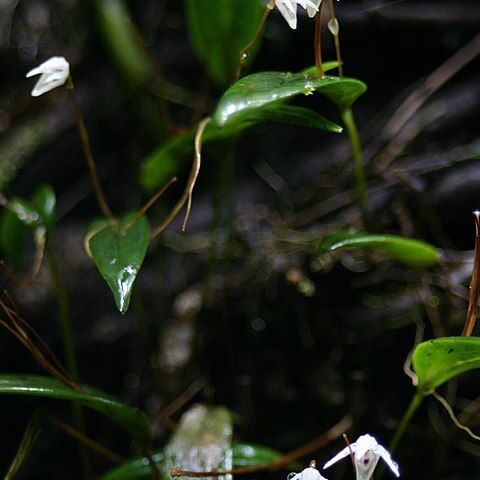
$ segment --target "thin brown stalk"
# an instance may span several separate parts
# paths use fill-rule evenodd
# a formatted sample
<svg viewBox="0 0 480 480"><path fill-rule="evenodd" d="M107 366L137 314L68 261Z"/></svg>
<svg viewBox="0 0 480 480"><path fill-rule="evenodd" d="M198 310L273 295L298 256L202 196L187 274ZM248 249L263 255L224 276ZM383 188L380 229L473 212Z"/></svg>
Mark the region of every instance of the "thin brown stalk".
<svg viewBox="0 0 480 480"><path fill-rule="evenodd" d="M274 7L274 0L270 0L266 7L255 32L253 37L248 43L241 51L239 55L239 63L236 72L235 77L235 81L239 79L242 73L245 64L248 58L249 53L251 49L257 41L262 31L264 25L268 16Z"/></svg>
<svg viewBox="0 0 480 480"><path fill-rule="evenodd" d="M116 464L124 463L126 459L104 446L94 440L68 424L53 416L49 416L48 419L54 426L80 442L87 447Z"/></svg>
<svg viewBox="0 0 480 480"><path fill-rule="evenodd" d="M479 274L480 266L480 211L475 211L473 212L475 224L475 245L473 269L471 281L470 285L469 302L465 324L462 332L462 336L471 336L477 319L478 301L480 290Z"/></svg>
<svg viewBox="0 0 480 480"><path fill-rule="evenodd" d="M122 228L119 233L122 233L126 231L134 225L163 194L171 185L177 181L176 177L171 178L166 184L147 201L127 225Z"/></svg>
<svg viewBox="0 0 480 480"><path fill-rule="evenodd" d="M94 160L86 127L75 95L73 81L70 75L67 81L67 87L74 111L83 151L97 200L100 208L105 217L109 218L113 218L113 215L106 201L98 176Z"/></svg>
<svg viewBox="0 0 480 480"><path fill-rule="evenodd" d="M339 30L339 24L335 14L334 4L333 0L329 0L329 8L330 12L331 20L336 27L335 32L333 34L337 61L338 63L338 68L339 76L342 77L343 75L343 64L341 54L340 42L338 28Z"/></svg>
<svg viewBox="0 0 480 480"><path fill-rule="evenodd" d="M201 165L201 141L205 128L210 121L210 117L207 117L200 122L198 126L194 144L195 146L195 152L192 166L186 187L181 197L162 223L154 229L150 236L152 240L162 233L162 232L175 218L186 203L187 203L187 210L181 231L185 231L190 213L192 201L192 194Z"/></svg>
<svg viewBox="0 0 480 480"><path fill-rule="evenodd" d="M318 11L315 17L315 30L314 41L315 63L317 71L319 77L325 76L323 68L321 48L321 29L322 25L321 16L322 3L320 3Z"/></svg>
<svg viewBox="0 0 480 480"><path fill-rule="evenodd" d="M200 472L186 471L174 466L170 471L170 476L175 477L186 476L198 478L202 477L219 476L227 474L237 475L265 471L270 471L278 469L309 454L318 450L330 442L339 437L352 426L352 418L347 415L325 433L303 446L283 456L276 460L259 465L236 468L228 471L218 471Z"/></svg>

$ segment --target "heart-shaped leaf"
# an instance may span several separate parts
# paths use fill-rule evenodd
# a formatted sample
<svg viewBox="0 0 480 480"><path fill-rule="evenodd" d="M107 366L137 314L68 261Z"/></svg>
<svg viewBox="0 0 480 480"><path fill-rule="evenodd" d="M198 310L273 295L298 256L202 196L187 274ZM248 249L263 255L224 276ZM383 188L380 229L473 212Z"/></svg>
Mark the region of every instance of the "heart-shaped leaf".
<svg viewBox="0 0 480 480"><path fill-rule="evenodd" d="M413 369L417 377L417 386L419 393L427 395L444 383L462 373L473 369L480 368L480 338L476 337L444 337L424 342L417 345L413 353L412 362Z"/></svg>
<svg viewBox="0 0 480 480"><path fill-rule="evenodd" d="M81 391L73 390L54 378L37 375L0 375L0 394L13 394L53 398L76 402L93 409L101 413L130 432L143 448L149 447L151 436L146 414L119 401L114 397L99 390L84 386Z"/></svg>
<svg viewBox="0 0 480 480"><path fill-rule="evenodd" d="M213 115L213 122L220 127L225 126L241 113L254 109L279 100L286 100L300 94L308 95L318 92L328 97L342 110L350 106L360 95L366 91L366 86L363 82L351 78L326 76L322 77L310 76L304 73L274 72L260 72L242 78L230 87L221 98Z"/></svg>
<svg viewBox="0 0 480 480"><path fill-rule="evenodd" d="M440 257L440 251L434 246L422 241L393 235L383 234L371 234L359 233L348 231L341 231L326 236L323 240L320 246L320 252L325 253L345 248L364 248L381 251L387 254L396 260L412 266L428 266L437 264Z"/></svg>
<svg viewBox="0 0 480 480"><path fill-rule="evenodd" d="M123 314L127 311L134 282L145 257L150 239L150 230L147 218L143 215L133 224L131 223L136 214L132 213L125 216L120 221L108 220L95 223L85 237L85 245L86 249L113 293L118 310Z"/></svg>

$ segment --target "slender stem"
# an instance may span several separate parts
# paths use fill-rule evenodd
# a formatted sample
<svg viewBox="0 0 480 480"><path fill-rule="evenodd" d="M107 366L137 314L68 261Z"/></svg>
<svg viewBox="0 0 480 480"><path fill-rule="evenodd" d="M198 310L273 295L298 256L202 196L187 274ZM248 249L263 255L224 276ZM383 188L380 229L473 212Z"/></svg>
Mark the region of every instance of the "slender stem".
<svg viewBox="0 0 480 480"><path fill-rule="evenodd" d="M235 81L239 79L243 70L245 64L248 58L249 53L251 49L257 41L262 31L264 25L268 16L273 9L275 1L274 0L270 0L266 7L255 32L252 38L248 43L241 51L239 57L239 63L236 72L235 77Z"/></svg>
<svg viewBox="0 0 480 480"><path fill-rule="evenodd" d="M194 159L186 187L181 197L162 223L153 230L150 236L151 240L155 239L173 220L178 214L185 204L187 202L187 210L182 229L184 232L189 217L191 206L193 189L197 179L201 164L201 142L204 130L212 118L208 117L199 122L195 139L195 150Z"/></svg>
<svg viewBox="0 0 480 480"><path fill-rule="evenodd" d="M416 392L411 402L399 424L399 425L389 447L391 452L395 451L395 450L403 436L408 425L411 419L424 399L424 395L422 393Z"/></svg>
<svg viewBox="0 0 480 480"><path fill-rule="evenodd" d="M113 216L104 196L98 176L90 145L90 143L88 135L74 91L73 81L70 75L67 81L67 87L75 114L77 126L79 133L85 158L92 182L97 201L101 210L105 217L112 218Z"/></svg>
<svg viewBox="0 0 480 480"><path fill-rule="evenodd" d="M349 135L354 161L357 187L358 199L360 207L362 220L364 227L367 228L368 223L367 206L366 177L363 162L363 158L361 144L359 135L355 120L351 108L348 107L341 110L342 119Z"/></svg>
<svg viewBox="0 0 480 480"><path fill-rule="evenodd" d="M480 211L474 211L475 233L476 237L475 241L475 245L473 269L470 285L469 298L469 302L465 324L462 332L462 336L471 336L477 319L478 299L480 291L479 273L480 267Z"/></svg>
<svg viewBox="0 0 480 480"><path fill-rule="evenodd" d="M333 0L329 0L329 7L330 11L331 19L329 23L329 28L332 33L334 37L334 41L337 60L338 64L338 68L339 76L342 77L343 75L343 64L341 54L339 35L339 24L335 14L334 4Z"/></svg>
<svg viewBox="0 0 480 480"><path fill-rule="evenodd" d="M314 45L315 59L315 63L319 77L323 77L325 74L323 69L321 49L321 15L322 3L320 3L318 11L315 17L315 28Z"/></svg>
<svg viewBox="0 0 480 480"><path fill-rule="evenodd" d="M60 277L58 266L54 256L47 243L46 245L45 254L50 273L56 290L59 314L59 319L66 369L77 384L79 380L78 366L73 338L71 318L68 297L66 289ZM84 411L81 405L74 403L72 405L72 414L75 426L81 434L85 435L86 429ZM89 479L92 475L92 470L90 458L84 444L79 443L79 453L84 469L85 477Z"/></svg>

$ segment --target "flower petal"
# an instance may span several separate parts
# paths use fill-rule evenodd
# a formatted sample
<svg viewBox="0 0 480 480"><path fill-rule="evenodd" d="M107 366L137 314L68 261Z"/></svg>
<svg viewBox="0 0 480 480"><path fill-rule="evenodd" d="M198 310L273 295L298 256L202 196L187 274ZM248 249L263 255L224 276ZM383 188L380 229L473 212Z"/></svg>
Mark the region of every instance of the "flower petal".
<svg viewBox="0 0 480 480"><path fill-rule="evenodd" d="M29 71L26 75L27 78L37 75L41 75L31 93L31 95L35 97L47 92L65 83L70 73L70 69L68 61L63 57L52 57L37 67Z"/></svg>
<svg viewBox="0 0 480 480"><path fill-rule="evenodd" d="M397 463L392 460L390 454L383 446L379 445L377 445L374 450L375 453L381 456L381 457L390 468L394 474L398 477L400 476L398 465Z"/></svg>
<svg viewBox="0 0 480 480"><path fill-rule="evenodd" d="M296 29L297 25L296 2L295 0L275 0L275 3L278 9L289 25L292 29Z"/></svg>
<svg viewBox="0 0 480 480"><path fill-rule="evenodd" d="M356 448L356 443L351 443L350 447L346 447L335 456L324 464L323 469L327 469L328 468L335 463L351 454L351 451L355 452Z"/></svg>

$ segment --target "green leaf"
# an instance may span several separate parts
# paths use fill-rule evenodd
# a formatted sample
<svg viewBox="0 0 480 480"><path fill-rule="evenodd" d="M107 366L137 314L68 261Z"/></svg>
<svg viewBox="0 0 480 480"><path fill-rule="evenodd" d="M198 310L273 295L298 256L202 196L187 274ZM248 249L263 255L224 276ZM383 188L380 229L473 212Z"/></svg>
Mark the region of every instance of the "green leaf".
<svg viewBox="0 0 480 480"><path fill-rule="evenodd" d="M12 480L17 474L28 457L43 428L44 416L44 410L38 409L33 415L28 424L14 458L11 463L8 470L3 479L4 480Z"/></svg>
<svg viewBox="0 0 480 480"><path fill-rule="evenodd" d="M98 269L113 293L117 307L122 314L127 311L134 282L145 257L150 239L150 230L147 218L143 215L132 225L128 226L136 214L132 213L125 216L119 221L110 220L98 222L90 229L85 238L85 244L87 251L95 263Z"/></svg>
<svg viewBox="0 0 480 480"><path fill-rule="evenodd" d="M31 202L35 210L38 212L42 219L42 223L49 233L52 229L55 223L56 207L56 197L52 186L48 184L44 184L37 189L32 198Z"/></svg>
<svg viewBox="0 0 480 480"><path fill-rule="evenodd" d="M19 220L16 214L8 210L4 210L2 213L2 217L0 223L0 236L1 248L4 255L7 258L17 267L18 267L22 264L25 250L27 235L29 231L29 227Z"/></svg>
<svg viewBox="0 0 480 480"><path fill-rule="evenodd" d="M202 145L208 148L208 144L214 144L237 136L246 129L258 123L269 122L274 122L292 124L325 130L331 132L338 133L342 132L342 127L326 119L314 111L307 108L292 106L276 102L256 109L248 110L239 115L228 125L224 127L219 127L210 124L206 127L202 140ZM177 173L186 158L194 156L194 139L197 127L193 127L186 133L167 142L150 154L146 159L143 165L141 175L141 182L145 189L150 192L164 184Z"/></svg>
<svg viewBox="0 0 480 480"><path fill-rule="evenodd" d="M255 466L275 461L282 456L282 453L269 447L263 445L246 443L234 443L232 450L233 462L234 468L243 467Z"/></svg>
<svg viewBox="0 0 480 480"><path fill-rule="evenodd" d="M432 245L422 241L393 235L383 234L373 234L357 233L349 231L341 231L326 236L323 240L320 246L320 253L326 253L345 248L365 248L380 251L387 254L396 260L412 266L416 266L423 267L437 264L440 257L440 251Z"/></svg>
<svg viewBox="0 0 480 480"><path fill-rule="evenodd" d="M476 337L444 337L421 343L414 349L412 360L412 366L418 380L417 386L419 393L427 395L441 385L459 374L473 369L480 368L480 338Z"/></svg>
<svg viewBox="0 0 480 480"><path fill-rule="evenodd" d="M2 374L0 378L0 394L13 394L60 399L79 403L85 406L96 410L127 430L139 443L144 448L148 447L151 437L148 422L144 413L121 402L114 397L99 390L84 386L82 391L75 391L54 378L37 375L12 375Z"/></svg>
<svg viewBox="0 0 480 480"><path fill-rule="evenodd" d="M245 113L247 110L254 109L279 100L286 100L300 94L308 95L318 92L328 97L341 109L349 107L366 89L366 85L362 82L351 78L326 76L320 78L302 73L276 72L259 72L243 78L238 81L227 90L220 100L216 110L213 115L213 120L215 124L222 127L227 125L241 113Z"/></svg>
<svg viewBox="0 0 480 480"><path fill-rule="evenodd" d="M256 444L234 443L232 447L232 458L233 468L261 465L275 460L281 457L281 453L268 447ZM145 457L138 457L124 463L124 464L109 471L102 476L99 480L134 480L151 478L152 471L149 463L149 459ZM165 459L163 451L155 451L152 455L153 460L162 474L164 478L170 478L165 466Z"/></svg>
<svg viewBox="0 0 480 480"><path fill-rule="evenodd" d="M185 0L185 12L190 39L193 49L213 81L220 87L228 86L233 80L238 66L240 53L254 36L265 8L259 0ZM258 44L249 52L247 63L251 62L258 48Z"/></svg>

